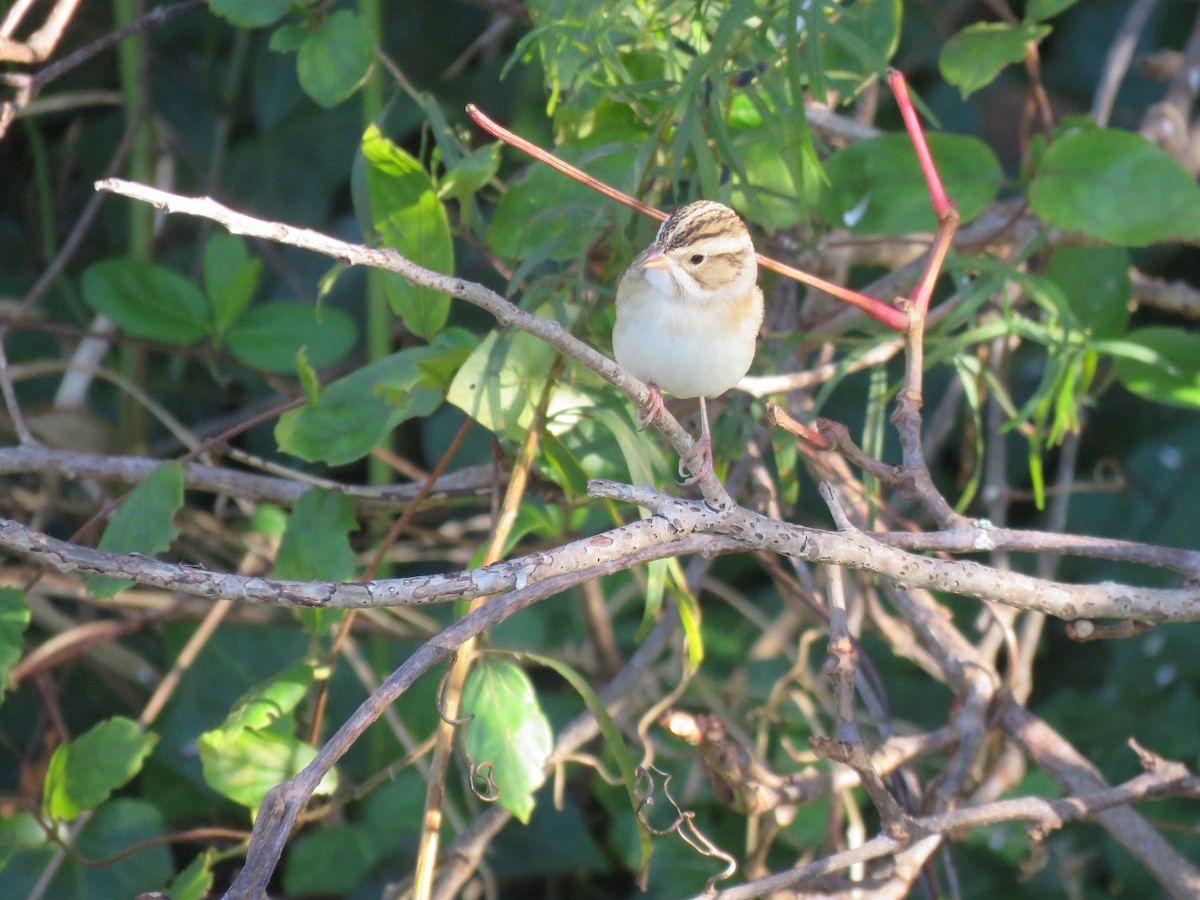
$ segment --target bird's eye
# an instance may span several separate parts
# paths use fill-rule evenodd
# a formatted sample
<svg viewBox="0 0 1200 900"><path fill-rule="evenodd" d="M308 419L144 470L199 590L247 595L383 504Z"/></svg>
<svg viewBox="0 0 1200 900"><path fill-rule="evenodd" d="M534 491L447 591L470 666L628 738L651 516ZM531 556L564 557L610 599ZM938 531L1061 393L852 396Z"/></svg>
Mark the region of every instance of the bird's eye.
<svg viewBox="0 0 1200 900"><path fill-rule="evenodd" d="M705 258L704 254L697 253L691 256L689 260L692 265L697 266L704 262Z"/></svg>

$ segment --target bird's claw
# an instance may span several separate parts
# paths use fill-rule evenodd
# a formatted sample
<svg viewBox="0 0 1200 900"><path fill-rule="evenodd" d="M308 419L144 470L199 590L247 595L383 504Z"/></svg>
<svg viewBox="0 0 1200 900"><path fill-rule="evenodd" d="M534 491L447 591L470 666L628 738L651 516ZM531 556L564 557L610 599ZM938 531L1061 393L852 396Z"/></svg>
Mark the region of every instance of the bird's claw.
<svg viewBox="0 0 1200 900"><path fill-rule="evenodd" d="M680 484L686 486L693 485L714 473L712 453L712 442L710 437L704 436L695 442L692 454L686 458L681 458L678 467L678 472L680 479Z"/></svg>
<svg viewBox="0 0 1200 900"><path fill-rule="evenodd" d="M645 428L654 422L657 417L665 411L665 406L660 389L653 383L648 383L649 396L645 404L637 413L636 420L639 428Z"/></svg>

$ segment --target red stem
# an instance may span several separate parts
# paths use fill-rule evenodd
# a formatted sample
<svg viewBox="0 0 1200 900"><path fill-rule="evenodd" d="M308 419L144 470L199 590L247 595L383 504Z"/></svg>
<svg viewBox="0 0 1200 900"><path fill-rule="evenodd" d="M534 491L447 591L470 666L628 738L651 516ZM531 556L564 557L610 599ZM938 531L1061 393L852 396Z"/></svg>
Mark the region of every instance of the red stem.
<svg viewBox="0 0 1200 900"><path fill-rule="evenodd" d="M895 96L908 133L916 151L920 165L930 193L933 209L940 223L953 207L953 203L948 199L933 161L918 117L910 97L904 77L898 70L888 69L889 84Z"/></svg>
<svg viewBox="0 0 1200 900"><path fill-rule="evenodd" d="M465 110L474 122L486 131L534 158L608 197L628 207L660 221L666 218L667 214L636 199L602 182L499 125L470 103ZM907 315L892 305L820 278L761 254L756 255L759 265L791 279L823 291L854 306L896 331L903 332L907 326Z"/></svg>

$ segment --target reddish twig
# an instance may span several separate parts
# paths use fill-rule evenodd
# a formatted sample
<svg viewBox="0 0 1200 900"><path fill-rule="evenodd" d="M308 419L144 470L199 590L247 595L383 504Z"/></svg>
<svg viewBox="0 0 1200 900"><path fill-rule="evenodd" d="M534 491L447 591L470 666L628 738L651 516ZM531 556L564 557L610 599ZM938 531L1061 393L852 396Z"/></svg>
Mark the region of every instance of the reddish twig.
<svg viewBox="0 0 1200 900"><path fill-rule="evenodd" d="M908 485L907 495L922 502L942 528L950 528L961 520L935 487L926 466L920 442L920 408L922 403L923 333L931 296L961 220L956 205L947 196L902 74L890 69L887 77L912 141L937 220L937 230L923 273L908 298L907 309L901 309L819 279L759 254L760 265L820 289L861 309L905 335L906 364L905 383L892 419L898 430L904 452L904 468L887 470L892 480L903 479ZM564 174L635 210L662 221L665 214L601 182L493 122L472 105L466 109L474 121L490 133ZM820 450L834 449L838 440L823 427L816 431L791 418L779 406L768 407L769 420ZM877 467L860 452L858 463L870 471Z"/></svg>
<svg viewBox="0 0 1200 900"><path fill-rule="evenodd" d="M602 182L496 123L471 103L466 109L468 114L481 128L539 161L608 197L634 210L660 221L667 219L667 214L636 199ZM759 265L793 280L823 291L861 310L896 331L903 331L907 326L907 317L904 312L891 305L869 296L825 280L759 253L756 257Z"/></svg>
<svg viewBox="0 0 1200 900"><path fill-rule="evenodd" d="M936 168L903 76L898 70L888 69L888 79L915 150L930 194L931 202L938 223L933 245L922 277L910 295L914 314L923 317L927 311L933 288L960 222L957 206L947 196Z"/></svg>

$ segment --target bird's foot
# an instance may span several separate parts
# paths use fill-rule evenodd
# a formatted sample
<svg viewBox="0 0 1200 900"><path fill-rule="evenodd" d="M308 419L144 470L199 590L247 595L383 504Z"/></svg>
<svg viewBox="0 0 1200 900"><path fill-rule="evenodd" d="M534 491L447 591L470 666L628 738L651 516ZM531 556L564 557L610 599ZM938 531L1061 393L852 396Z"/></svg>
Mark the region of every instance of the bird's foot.
<svg viewBox="0 0 1200 900"><path fill-rule="evenodd" d="M644 428L652 424L659 415L665 411L665 406L660 389L651 381L648 386L650 392L646 404L637 412L636 420L639 428Z"/></svg>
<svg viewBox="0 0 1200 900"><path fill-rule="evenodd" d="M697 483L713 473L712 443L710 435L705 434L698 439L693 446L692 454L686 458L681 458L678 467L680 483L685 486L692 485Z"/></svg>

